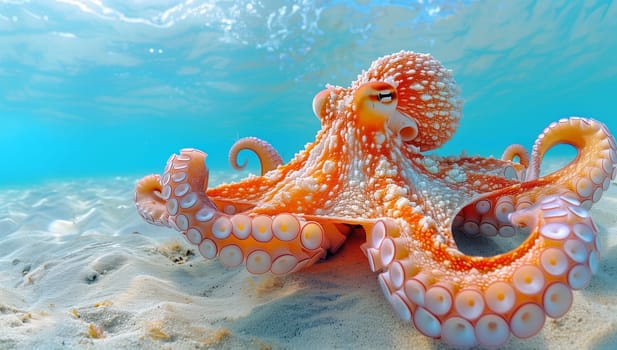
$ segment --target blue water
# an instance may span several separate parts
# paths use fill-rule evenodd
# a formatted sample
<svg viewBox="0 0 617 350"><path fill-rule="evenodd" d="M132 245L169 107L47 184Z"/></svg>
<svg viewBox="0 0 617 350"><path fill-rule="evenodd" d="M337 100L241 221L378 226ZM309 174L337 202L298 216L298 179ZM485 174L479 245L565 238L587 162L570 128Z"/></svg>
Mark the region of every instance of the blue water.
<svg viewBox="0 0 617 350"><path fill-rule="evenodd" d="M617 107L614 102L617 83L617 3L610 1L370 1L170 1L78 0L34 1L0 0L0 186L24 185L49 180L116 175L137 175L161 171L168 156L186 146L208 151L210 168L228 170L227 151L237 138L253 135L270 141L287 160L314 138L320 124L311 111L311 99L327 83L346 86L376 58L402 49L430 53L453 71L466 102L459 132L437 153L452 154L466 153L499 156L507 145L518 142L530 147L538 133L553 120L572 115L591 116L606 123L613 132L617 132Z"/></svg>

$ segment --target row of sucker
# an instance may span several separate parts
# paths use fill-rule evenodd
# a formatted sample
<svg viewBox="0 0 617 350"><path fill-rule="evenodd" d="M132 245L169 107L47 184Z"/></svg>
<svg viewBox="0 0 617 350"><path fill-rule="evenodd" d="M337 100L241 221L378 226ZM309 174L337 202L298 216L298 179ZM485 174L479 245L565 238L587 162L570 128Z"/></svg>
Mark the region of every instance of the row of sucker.
<svg viewBox="0 0 617 350"><path fill-rule="evenodd" d="M562 195L546 197L527 207L514 210L510 215L513 225L526 225L537 235L535 247L539 253L515 267L496 273L489 284L469 283L463 284L459 279L447 277L413 259L400 242L400 227L392 220L381 220L374 225L363 248L368 258L371 270L380 272L378 279L384 293L396 312L402 319L413 323L417 330L429 337L440 338L455 348L469 348L477 345L488 348L497 348L506 343L512 335L521 338L528 338L538 333L544 325L546 316L558 319L569 310L573 300L572 290L578 290L588 285L592 274L598 270L600 243L597 233L597 229L588 212L577 199Z"/></svg>
<svg viewBox="0 0 617 350"><path fill-rule="evenodd" d="M266 273L283 274L299 270L314 263L325 255L328 244L323 227L317 222L304 220L288 213L281 213L273 216L263 215L252 215L248 213L236 213L233 207L220 209L205 195L208 174L205 165L205 154L199 150L185 149L178 155L174 155L169 159L164 173L160 180L162 188L160 196L165 203L168 216L168 225L184 234L187 240L198 247L199 251L205 258L212 259L217 257L224 266L233 267L245 263L248 271L254 274Z"/></svg>
<svg viewBox="0 0 617 350"><path fill-rule="evenodd" d="M581 128L581 125L586 125L585 134L597 141L592 143L597 149L593 150L594 162L583 162L585 168L576 171L576 175L569 176L565 183L559 183L554 190L555 194L561 194L579 200L583 208L590 209L592 205L600 200L603 193L610 186L611 180L615 179L617 170L614 166L617 162L617 148L614 140L604 125L596 121L574 117L551 124L538 139L553 138L553 133L558 133L559 129L574 128ZM522 194L516 196L510 195L483 197L475 200L458 213L454 219L452 227L468 236L473 237L480 235L491 237L498 235L504 237L512 237L517 231L508 220L508 215L516 210L520 210L528 207L537 199L531 194ZM539 140L534 147L534 153L538 153L541 144ZM531 167L539 167L537 155ZM527 181L531 181L539 175L529 175ZM520 153L520 145L514 145ZM551 143L558 144L555 140Z"/></svg>
<svg viewBox="0 0 617 350"><path fill-rule="evenodd" d="M454 230L462 231L466 236L475 237L482 235L488 237L493 237L497 236L506 237L512 237L520 230L511 224L508 216L515 211L525 209L532 205L532 198L528 196L521 196L505 195L498 198L488 197L476 200L463 208L455 217L452 226Z"/></svg>
<svg viewBox="0 0 617 350"><path fill-rule="evenodd" d="M161 176L154 174L145 177L138 182L136 186L135 197L134 199L137 211L144 220L151 224L159 226L165 226L169 227L169 217L166 210L163 199L161 197Z"/></svg>

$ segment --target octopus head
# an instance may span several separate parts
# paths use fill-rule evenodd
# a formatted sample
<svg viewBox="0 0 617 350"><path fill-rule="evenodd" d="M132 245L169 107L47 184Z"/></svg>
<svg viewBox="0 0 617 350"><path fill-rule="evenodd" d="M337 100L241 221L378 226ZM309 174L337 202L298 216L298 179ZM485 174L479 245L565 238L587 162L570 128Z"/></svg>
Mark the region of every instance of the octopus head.
<svg viewBox="0 0 617 350"><path fill-rule="evenodd" d="M451 138L456 130L461 115L462 101L459 95L459 90L450 72L429 55L406 51L383 57L375 61L368 70L362 73L349 89L331 86L316 95L313 101L313 110L325 126L335 118L350 116L346 121L366 130L383 129L388 128L393 136L424 151L438 148Z"/></svg>
<svg viewBox="0 0 617 350"><path fill-rule="evenodd" d="M429 55L402 51L395 54L383 57L375 61L368 70L362 73L352 85L354 107L360 123L367 125L380 125L388 127L393 133L394 137L399 137L402 141L417 147L422 151L438 148L451 138L457 127L461 114L462 102L458 88L450 72Z"/></svg>
<svg viewBox="0 0 617 350"><path fill-rule="evenodd" d="M337 119L351 125L358 130L381 131L390 130L388 134L416 147L421 151L425 151L438 148L451 138L457 127L461 115L462 101L459 96L459 90L450 72L429 55L402 51L395 54L383 57L375 61L368 70L362 73L350 88L330 86L316 95L313 101L313 110L324 126L328 125Z"/></svg>

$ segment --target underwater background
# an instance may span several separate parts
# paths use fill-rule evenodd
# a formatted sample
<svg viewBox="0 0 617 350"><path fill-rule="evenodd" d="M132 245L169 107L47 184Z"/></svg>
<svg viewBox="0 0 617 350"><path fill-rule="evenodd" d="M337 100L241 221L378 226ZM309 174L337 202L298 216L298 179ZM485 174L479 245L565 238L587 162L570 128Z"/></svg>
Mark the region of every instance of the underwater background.
<svg viewBox="0 0 617 350"><path fill-rule="evenodd" d="M312 97L327 84L347 86L378 57L402 50L430 53L454 72L465 102L459 131L438 153L444 155L462 153L499 156L506 146L518 142L530 149L537 135L551 122L572 115L592 117L604 122L614 134L617 130L617 107L614 101L617 83L617 3L610 1L474 1L446 0L388 1L277 1L59 0L36 1L0 0L0 187L25 186L45 181L113 176L136 176L161 172L168 156L182 148L191 147L207 151L210 170L228 171L227 152L236 139L253 135L273 143L286 161L313 139L320 126L311 109ZM248 165L257 170L258 162L252 158Z"/></svg>

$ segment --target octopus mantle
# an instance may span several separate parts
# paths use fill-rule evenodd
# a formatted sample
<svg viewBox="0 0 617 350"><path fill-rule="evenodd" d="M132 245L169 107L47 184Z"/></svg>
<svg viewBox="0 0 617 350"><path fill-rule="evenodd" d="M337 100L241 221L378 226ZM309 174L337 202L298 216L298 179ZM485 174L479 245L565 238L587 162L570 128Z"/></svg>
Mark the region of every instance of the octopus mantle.
<svg viewBox="0 0 617 350"><path fill-rule="evenodd" d="M439 157L424 154L446 142L455 133L461 114L462 101L450 71L428 55L409 52L401 52L378 59L348 88L330 86L315 96L312 107L322 126L315 139L285 165L270 144L255 138L240 139L230 152L232 164L237 168L236 156L241 149L253 150L260 158L263 174L209 189L205 153L189 148L170 158L162 175L150 175L138 181L135 200L139 214L152 224L168 226L181 232L207 259L218 257L225 266L245 265L249 272L283 274L306 268L326 256L327 251L335 252L344 242L352 227L364 229L367 242L361 246L384 292L398 315L428 337L438 338L455 347L499 347L511 337L528 338L542 330L546 317L559 318L567 312L573 301L572 291L586 287L598 266L600 252L597 230L588 211L615 178L617 157L615 141L603 124L593 119L574 117L551 123L537 139L530 155L520 144L508 147L501 159L474 157ZM456 246L455 234L513 237L526 234L522 244L509 252L487 257L466 255ZM549 148L560 143L570 144L578 150L574 160L551 174L540 176L540 162Z"/></svg>

